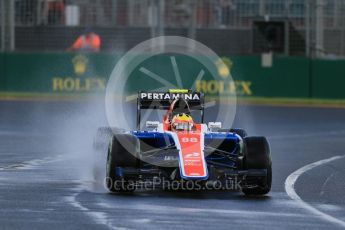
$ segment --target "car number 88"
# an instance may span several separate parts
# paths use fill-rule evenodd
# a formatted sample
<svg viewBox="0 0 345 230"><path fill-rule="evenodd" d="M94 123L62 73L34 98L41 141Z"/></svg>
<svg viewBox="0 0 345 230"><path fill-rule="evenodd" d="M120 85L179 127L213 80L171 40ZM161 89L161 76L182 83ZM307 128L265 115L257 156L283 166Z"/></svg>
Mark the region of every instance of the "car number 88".
<svg viewBox="0 0 345 230"><path fill-rule="evenodd" d="M182 140L182 142L187 143L189 142L196 143L198 142L198 138L193 137L189 138L187 137L183 137Z"/></svg>

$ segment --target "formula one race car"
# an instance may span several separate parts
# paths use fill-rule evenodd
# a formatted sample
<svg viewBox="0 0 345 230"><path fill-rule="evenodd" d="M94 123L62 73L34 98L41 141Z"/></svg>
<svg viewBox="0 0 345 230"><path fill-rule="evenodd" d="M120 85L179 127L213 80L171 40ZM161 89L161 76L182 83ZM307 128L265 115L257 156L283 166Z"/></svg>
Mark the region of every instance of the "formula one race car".
<svg viewBox="0 0 345 230"><path fill-rule="evenodd" d="M243 129L227 129L221 128L221 122L210 122L204 125L204 94L187 90L171 90L167 92L139 92L137 102L137 130L128 132L113 129L109 143L106 170L106 187L113 192L126 192L133 191L141 185L147 183L157 187L167 185L176 184L194 189L216 188L241 190L245 195L264 195L270 191L272 178L272 165L269 145L265 137L249 137ZM142 109L152 109L167 110L161 121L146 121L146 130L141 130L141 113ZM191 116L200 110L200 123L196 123ZM100 134L105 132L104 128L99 130Z"/></svg>

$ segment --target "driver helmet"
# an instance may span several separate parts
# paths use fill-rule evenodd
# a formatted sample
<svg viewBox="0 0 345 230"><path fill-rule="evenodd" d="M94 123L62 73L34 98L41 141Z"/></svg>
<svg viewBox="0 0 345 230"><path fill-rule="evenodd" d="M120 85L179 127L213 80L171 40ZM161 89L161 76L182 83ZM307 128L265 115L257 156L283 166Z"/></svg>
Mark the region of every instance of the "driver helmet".
<svg viewBox="0 0 345 230"><path fill-rule="evenodd" d="M174 116L171 123L171 129L174 131L191 131L194 126L194 123L192 118L189 114L183 113L179 113Z"/></svg>

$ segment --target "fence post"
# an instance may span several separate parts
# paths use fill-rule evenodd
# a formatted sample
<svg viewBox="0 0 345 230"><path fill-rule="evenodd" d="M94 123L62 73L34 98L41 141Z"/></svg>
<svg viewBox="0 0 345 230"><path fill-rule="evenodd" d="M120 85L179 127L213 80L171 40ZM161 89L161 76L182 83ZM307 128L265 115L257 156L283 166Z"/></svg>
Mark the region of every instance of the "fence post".
<svg viewBox="0 0 345 230"><path fill-rule="evenodd" d="M324 17L323 12L324 4L323 0L317 0L316 9L316 42L316 57L322 57L324 53Z"/></svg>
<svg viewBox="0 0 345 230"><path fill-rule="evenodd" d="M1 28L1 52L4 52L5 50L5 12L4 1L0 1L0 7L1 13L0 11L1 19L1 26L0 24Z"/></svg>
<svg viewBox="0 0 345 230"><path fill-rule="evenodd" d="M305 20L305 53L307 58L311 57L310 56L310 0L305 0L305 7L306 11Z"/></svg>
<svg viewBox="0 0 345 230"><path fill-rule="evenodd" d="M13 51L15 48L15 16L14 1L12 0L5 0L0 2L2 2L1 8L2 10L1 15L2 13L2 39L2 50L5 51Z"/></svg>
<svg viewBox="0 0 345 230"><path fill-rule="evenodd" d="M197 4L196 0L190 0L190 4L189 5L191 10L190 19L189 37L189 38L194 39L195 39L196 35L196 29L197 17L196 19Z"/></svg>

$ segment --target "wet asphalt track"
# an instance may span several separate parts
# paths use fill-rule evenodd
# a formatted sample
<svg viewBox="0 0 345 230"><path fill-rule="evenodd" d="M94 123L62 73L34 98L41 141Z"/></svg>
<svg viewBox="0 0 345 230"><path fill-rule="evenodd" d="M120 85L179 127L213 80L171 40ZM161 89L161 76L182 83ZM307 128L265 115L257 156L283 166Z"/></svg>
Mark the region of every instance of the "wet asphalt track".
<svg viewBox="0 0 345 230"><path fill-rule="evenodd" d="M92 182L91 164L92 160L90 147L92 133L96 127L105 123L102 106L84 102L38 102L0 101L0 229L164 229L202 229L206 228L219 229L341 229L341 224L333 222L323 215L318 215L306 209L302 204L291 199L287 194L284 187L285 180L294 171L308 164L337 155L345 155L345 109L286 107L254 106L239 106L235 125L246 128L250 134L267 136L271 144L273 163L273 187L268 196L257 198L248 198L237 192L165 192L161 191L137 192L132 195L111 195ZM345 177L344 173L345 157L315 167L299 176L295 186L296 192L306 204L340 221L345 221Z"/></svg>

